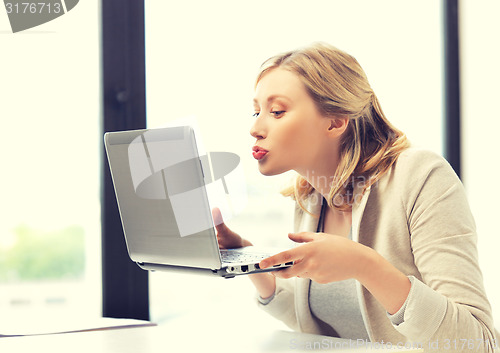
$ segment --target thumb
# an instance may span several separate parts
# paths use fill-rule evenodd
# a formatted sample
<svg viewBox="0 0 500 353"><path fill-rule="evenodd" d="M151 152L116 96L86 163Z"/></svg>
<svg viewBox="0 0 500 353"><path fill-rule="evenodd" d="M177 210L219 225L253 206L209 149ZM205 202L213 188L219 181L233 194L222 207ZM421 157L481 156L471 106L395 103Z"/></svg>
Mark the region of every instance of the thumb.
<svg viewBox="0 0 500 353"><path fill-rule="evenodd" d="M221 212L219 208L216 207L212 209L212 216L214 224L218 232L225 230L227 227L225 226Z"/></svg>
<svg viewBox="0 0 500 353"><path fill-rule="evenodd" d="M299 243L310 242L314 240L315 240L315 233L307 232L303 232L299 233L289 233L288 236L292 241Z"/></svg>
<svg viewBox="0 0 500 353"><path fill-rule="evenodd" d="M223 223L223 220L221 212L219 208L215 207L212 210L212 214L213 220L215 225L219 225L219 224Z"/></svg>

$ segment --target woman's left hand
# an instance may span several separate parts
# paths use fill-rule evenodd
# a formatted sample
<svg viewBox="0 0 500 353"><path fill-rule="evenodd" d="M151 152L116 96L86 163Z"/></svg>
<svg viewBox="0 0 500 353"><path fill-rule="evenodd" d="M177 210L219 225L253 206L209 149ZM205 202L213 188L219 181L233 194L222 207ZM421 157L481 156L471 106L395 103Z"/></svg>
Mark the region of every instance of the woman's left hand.
<svg viewBox="0 0 500 353"><path fill-rule="evenodd" d="M276 277L285 278L297 277L308 278L318 283L328 283L353 278L358 279L367 269L368 258L372 249L344 237L330 234L323 233L301 232L303 233L289 234L289 238L296 242L305 244L277 254L263 260L259 264L261 268L267 268L279 264L294 261L294 265L285 269L272 272Z"/></svg>

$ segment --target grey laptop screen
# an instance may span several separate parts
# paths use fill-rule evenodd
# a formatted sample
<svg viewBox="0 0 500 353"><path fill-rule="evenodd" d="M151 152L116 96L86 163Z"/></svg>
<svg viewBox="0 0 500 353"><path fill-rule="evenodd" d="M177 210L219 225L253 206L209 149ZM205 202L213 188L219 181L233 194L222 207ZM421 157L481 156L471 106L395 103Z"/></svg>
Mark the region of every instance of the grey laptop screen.
<svg viewBox="0 0 500 353"><path fill-rule="evenodd" d="M209 268L215 269L220 267L220 258L204 182L201 164L197 151L193 131L188 126L162 129L130 131L105 134L106 147L129 253L132 261Z"/></svg>

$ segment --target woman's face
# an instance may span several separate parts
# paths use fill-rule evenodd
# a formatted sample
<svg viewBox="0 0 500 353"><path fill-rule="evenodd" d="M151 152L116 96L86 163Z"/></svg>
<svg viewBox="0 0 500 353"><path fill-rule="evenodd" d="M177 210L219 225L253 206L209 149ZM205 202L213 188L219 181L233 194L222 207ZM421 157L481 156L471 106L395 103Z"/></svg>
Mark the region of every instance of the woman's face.
<svg viewBox="0 0 500 353"><path fill-rule="evenodd" d="M321 114L298 76L292 72L279 68L275 68L263 76L256 86L254 105L256 119L250 131L251 135L257 139L253 148L253 155L258 161L260 172L265 175L276 175L293 169L307 178L307 173L315 173L331 152L331 141L327 133L330 120Z"/></svg>

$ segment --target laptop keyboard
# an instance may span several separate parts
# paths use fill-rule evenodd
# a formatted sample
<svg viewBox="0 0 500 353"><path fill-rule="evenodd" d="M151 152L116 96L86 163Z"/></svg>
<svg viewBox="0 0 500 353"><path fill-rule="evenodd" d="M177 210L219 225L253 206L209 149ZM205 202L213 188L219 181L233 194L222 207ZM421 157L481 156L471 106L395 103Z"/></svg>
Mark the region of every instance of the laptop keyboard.
<svg viewBox="0 0 500 353"><path fill-rule="evenodd" d="M228 251L228 250L221 249L220 251L221 255L221 259L223 263L258 263L263 259L271 256L271 254L263 253L251 253L240 251L233 249Z"/></svg>

